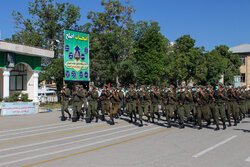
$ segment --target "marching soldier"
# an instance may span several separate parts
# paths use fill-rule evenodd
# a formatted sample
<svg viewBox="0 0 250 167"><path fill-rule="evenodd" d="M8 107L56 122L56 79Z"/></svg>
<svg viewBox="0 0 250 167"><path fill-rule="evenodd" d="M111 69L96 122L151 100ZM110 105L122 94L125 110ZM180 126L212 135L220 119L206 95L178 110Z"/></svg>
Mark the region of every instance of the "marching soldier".
<svg viewBox="0 0 250 167"><path fill-rule="evenodd" d="M139 101L138 108L139 114L140 126L143 126L142 120L143 114L144 113L147 118L148 123L150 120L150 118L148 110L148 105L150 97L149 93L146 91L144 86L142 86L140 91L139 94Z"/></svg>
<svg viewBox="0 0 250 167"><path fill-rule="evenodd" d="M133 122L133 114L134 116L134 122L136 122L136 105L137 95L135 91L133 90L133 86L130 86L130 88L128 92L126 94L126 98L128 105L128 109L130 120L130 122Z"/></svg>
<svg viewBox="0 0 250 167"><path fill-rule="evenodd" d="M202 87L198 88L198 90L199 93L197 99L198 104L197 109L197 119L199 127L198 129L202 129L202 116L208 123L210 122L210 118L209 109L207 104L208 104L209 97L207 93L204 91Z"/></svg>
<svg viewBox="0 0 250 167"><path fill-rule="evenodd" d="M100 97L102 101L102 107L101 111L102 113L101 120L104 121L105 121L105 112L110 113L110 99L109 99L111 94L110 93L105 85L101 94L101 97Z"/></svg>
<svg viewBox="0 0 250 167"><path fill-rule="evenodd" d="M239 105L239 112L240 110L239 114L240 122L244 117L245 119L246 109L246 95L245 88L243 87L239 89L238 93L239 101L238 99Z"/></svg>
<svg viewBox="0 0 250 167"><path fill-rule="evenodd" d="M172 86L171 85L167 94L167 99L166 114L166 119L168 123L168 127L171 127L171 118L173 118L175 109L176 107L176 100L177 102L176 94L175 94L173 89L174 87Z"/></svg>
<svg viewBox="0 0 250 167"><path fill-rule="evenodd" d="M225 110L225 100L227 100L227 98L224 91L223 92L222 85L220 84L216 86L215 95L216 102L215 113L215 118L216 128L217 126L216 130L219 129L219 117L220 115L223 125L223 130L227 129L226 128L225 119L226 119Z"/></svg>
<svg viewBox="0 0 250 167"><path fill-rule="evenodd" d="M81 92L80 87L81 86L77 85L75 87L75 92L73 94L73 115L72 122L75 122L79 120L82 106L82 99L84 96L82 90Z"/></svg>
<svg viewBox="0 0 250 167"><path fill-rule="evenodd" d="M239 111L238 104L237 105L238 98L237 93L234 88L234 86L232 83L229 87L228 92L228 101L229 99L228 106L228 114L229 114L228 116L229 126L231 126L231 120L230 122L231 116L230 117L231 112L234 120L234 126L237 126L237 122L239 118L238 119L239 113L238 115Z"/></svg>
<svg viewBox="0 0 250 167"><path fill-rule="evenodd" d="M191 122L191 117L190 113L192 112L193 108L193 99L192 95L189 90L188 88L185 88L184 96L185 94L184 102L184 106L183 104L184 108L184 111L187 118L187 123L190 122Z"/></svg>
<svg viewBox="0 0 250 167"><path fill-rule="evenodd" d="M179 128L185 128L184 121L184 111L185 113L184 108L185 95L184 93L185 89L184 88L180 88L178 91L178 100L179 104L177 110L177 114L179 118Z"/></svg>
<svg viewBox="0 0 250 167"><path fill-rule="evenodd" d="M112 105L111 108L110 115L111 125L114 125L114 119L113 117L118 113L118 109L120 100L119 97L118 92L114 90L111 90L111 97L110 95Z"/></svg>
<svg viewBox="0 0 250 167"><path fill-rule="evenodd" d="M61 104L62 102L61 112L62 116L61 117L61 121L65 121L67 118L64 113L65 111L68 115L69 119L71 119L71 115L69 111L68 110L69 100L71 95L71 91L70 90L67 86L66 84L61 91Z"/></svg>
<svg viewBox="0 0 250 167"><path fill-rule="evenodd" d="M150 95L151 99L151 103L152 101L150 111L150 115L152 119L152 123L154 123L154 117L155 119L154 115L156 114L158 117L158 122L160 119L159 108L158 106L161 98L159 92L156 91L155 87L152 87Z"/></svg>
<svg viewBox="0 0 250 167"><path fill-rule="evenodd" d="M88 109L87 113L86 122L89 123L91 122L93 117L96 117L96 122L98 122L97 104L98 94L98 92L97 92L95 87L94 86L90 86L88 94Z"/></svg>

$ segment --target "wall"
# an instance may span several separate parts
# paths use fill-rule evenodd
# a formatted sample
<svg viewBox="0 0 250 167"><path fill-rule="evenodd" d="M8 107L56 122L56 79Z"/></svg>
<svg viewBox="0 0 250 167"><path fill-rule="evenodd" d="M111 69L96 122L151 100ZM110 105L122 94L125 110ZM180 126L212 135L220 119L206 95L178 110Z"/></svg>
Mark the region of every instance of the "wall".
<svg viewBox="0 0 250 167"><path fill-rule="evenodd" d="M248 54L250 53L246 54L245 63L246 61L246 75L245 73L246 77L245 75L246 79L246 84L247 88L250 88L250 54Z"/></svg>
<svg viewBox="0 0 250 167"><path fill-rule="evenodd" d="M16 60L15 64L17 64L23 62L29 64L32 69L33 70L37 71L41 71L41 57L29 56L18 54L16 54ZM6 68L6 53L4 52L0 52L0 67Z"/></svg>
<svg viewBox="0 0 250 167"><path fill-rule="evenodd" d="M3 72L0 68L0 98L4 97L3 96Z"/></svg>
<svg viewBox="0 0 250 167"><path fill-rule="evenodd" d="M0 67L5 68L6 68L6 53L4 52L0 52Z"/></svg>

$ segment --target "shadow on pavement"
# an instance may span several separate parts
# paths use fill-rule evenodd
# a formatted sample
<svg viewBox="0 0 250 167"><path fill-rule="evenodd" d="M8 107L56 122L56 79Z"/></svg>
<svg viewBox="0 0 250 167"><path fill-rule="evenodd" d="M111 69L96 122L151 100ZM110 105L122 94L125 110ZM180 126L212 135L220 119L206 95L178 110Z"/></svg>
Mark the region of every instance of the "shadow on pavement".
<svg viewBox="0 0 250 167"><path fill-rule="evenodd" d="M250 133L250 130L244 129L235 129L233 130L243 131L245 133Z"/></svg>

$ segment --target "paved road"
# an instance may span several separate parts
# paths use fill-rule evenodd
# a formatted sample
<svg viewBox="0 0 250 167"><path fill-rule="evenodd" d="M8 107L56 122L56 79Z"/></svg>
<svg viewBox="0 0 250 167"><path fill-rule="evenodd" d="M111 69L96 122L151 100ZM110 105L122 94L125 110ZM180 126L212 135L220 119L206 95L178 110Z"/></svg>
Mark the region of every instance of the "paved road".
<svg viewBox="0 0 250 167"><path fill-rule="evenodd" d="M0 117L0 167L4 166L9 167L18 167L22 166L29 167L33 166L40 167L74 167L78 166L99 167L124 167L130 166L143 167L164 167L168 166L179 167L245 167L250 166L250 118L246 118L236 127L230 127L226 130L214 131L213 127L200 130L189 126L184 129L172 128L166 128L162 120L156 124L146 123L144 127L139 127L135 124L128 123L126 117L116 120L116 125L111 126L106 122L102 122L87 124L84 122L73 123L69 121L62 122L59 120L60 112L53 112L51 113L42 113L33 115L23 116Z"/></svg>

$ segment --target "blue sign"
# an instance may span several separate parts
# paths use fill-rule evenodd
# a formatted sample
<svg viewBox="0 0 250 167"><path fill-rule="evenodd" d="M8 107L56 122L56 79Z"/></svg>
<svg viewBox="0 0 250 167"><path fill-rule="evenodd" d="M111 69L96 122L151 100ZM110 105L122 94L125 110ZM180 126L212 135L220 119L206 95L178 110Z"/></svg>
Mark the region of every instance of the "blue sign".
<svg viewBox="0 0 250 167"><path fill-rule="evenodd" d="M83 78L83 73L82 70L79 74L80 78Z"/></svg>
<svg viewBox="0 0 250 167"><path fill-rule="evenodd" d="M70 60L73 59L73 53L71 51L69 54L69 58Z"/></svg>
<svg viewBox="0 0 250 167"><path fill-rule="evenodd" d="M88 72L85 72L85 78L88 78Z"/></svg>
<svg viewBox="0 0 250 167"><path fill-rule="evenodd" d="M69 52L70 48L69 45L66 45L65 47L65 51L68 52Z"/></svg>
<svg viewBox="0 0 250 167"><path fill-rule="evenodd" d="M70 72L68 71L66 71L66 77L69 78L70 76Z"/></svg>
<svg viewBox="0 0 250 167"><path fill-rule="evenodd" d="M33 114L35 113L36 105L35 103L31 102L23 102L7 103L3 102L2 105L2 110L1 114L2 116L13 115L20 115L29 114Z"/></svg>

